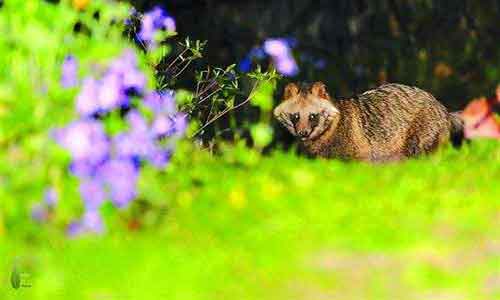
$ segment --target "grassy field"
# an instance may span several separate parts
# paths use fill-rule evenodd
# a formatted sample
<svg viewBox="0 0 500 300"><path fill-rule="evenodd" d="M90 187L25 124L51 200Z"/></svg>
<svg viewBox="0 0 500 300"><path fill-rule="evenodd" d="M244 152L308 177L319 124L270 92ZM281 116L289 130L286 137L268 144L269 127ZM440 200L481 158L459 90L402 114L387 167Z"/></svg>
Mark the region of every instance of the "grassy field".
<svg viewBox="0 0 500 300"><path fill-rule="evenodd" d="M191 159L177 158L164 176L141 183L142 194L161 203L167 203L166 220L160 224L131 232L117 225L107 235L71 240L62 236L61 231L50 227L39 227L27 238L0 233L0 299L308 299L500 299L500 185L500 142L474 142L459 151L451 150L423 159L388 165L374 165L307 159L279 152L266 157L241 155L234 149L217 159L202 153L184 153ZM31 277L32 287L13 290L9 283L10 268L16 260Z"/></svg>

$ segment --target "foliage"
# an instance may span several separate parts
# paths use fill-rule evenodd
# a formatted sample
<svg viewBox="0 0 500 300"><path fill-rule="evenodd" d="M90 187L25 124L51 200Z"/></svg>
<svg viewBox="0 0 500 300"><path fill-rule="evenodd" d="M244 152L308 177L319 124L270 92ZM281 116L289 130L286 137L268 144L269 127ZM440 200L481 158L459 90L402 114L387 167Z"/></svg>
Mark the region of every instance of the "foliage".
<svg viewBox="0 0 500 300"><path fill-rule="evenodd" d="M12 3L3 7L1 21L5 28L13 28L2 37L4 73L14 75L5 77L1 84L3 91L0 103L3 109L0 141L7 148L2 154L2 161L13 160L12 164L3 163L2 175L10 180L3 187L1 192L5 200L2 204L8 229L13 226L18 218L26 218L31 208L31 216L35 221L59 226L69 225L68 233L73 235L89 231L102 232L104 228L101 213L110 218L115 212L103 203L107 198L118 208L126 208L131 200L142 197L136 190L136 183L142 175L145 163L155 166L161 173L174 151L174 143L183 133L186 121L183 115L176 113L175 101L195 120L190 130L193 136L223 116L255 99L254 104L267 114L261 121L269 123L271 102L277 75L274 71L262 72L258 69L244 76L252 81L253 87L243 101L237 102L244 95L239 89L238 76L233 72L234 66L200 73L198 85L194 94L186 90L172 91L176 79L192 61L201 57L204 43L187 39L181 46L185 49L162 69L170 50L164 39L174 35L175 21L159 7L141 16L124 5L106 4L94 1L85 5L52 4L28 1L24 3ZM261 150L271 141L272 131L265 123L251 127L257 146ZM199 113L205 100L210 109L204 124ZM144 51L136 51L123 34L125 30ZM71 221L77 206L83 211L81 220ZM161 69L154 82L149 66ZM33 43L33 39L48 40L52 43L38 42ZM57 148L54 141L64 148L70 155ZM21 181L24 176L32 178L31 182ZM78 205L77 191L84 202ZM27 198L17 202L12 199L21 196ZM25 73L37 77L26 80ZM149 204L148 197L141 199ZM159 91L150 91L155 86ZM20 64L10 64L11 60Z"/></svg>
<svg viewBox="0 0 500 300"><path fill-rule="evenodd" d="M0 103L2 120L0 130L0 142L4 147L15 141L32 139L38 133L43 132L51 126L67 121L71 116L72 91L66 91L60 85L60 68L66 55L71 54L80 58L82 66L81 73L87 73L94 63L99 63L119 54L128 43L122 38L120 29L108 26L115 18L122 19L127 15L127 7L123 5L105 6L99 1L93 1L85 12L79 12L66 5L55 5L42 1L10 1L2 7L0 20L2 33L0 38L1 56L0 61L1 71ZM93 14L99 9L99 19ZM73 33L76 28L80 28L80 32ZM53 122L48 124L47 119Z"/></svg>
<svg viewBox="0 0 500 300"><path fill-rule="evenodd" d="M204 137L203 141L213 143L218 140L218 135L229 130L233 132L233 140L237 140L243 136L245 132L250 131L254 142L261 150L271 142L272 138L272 128L268 125L271 120L271 111L273 99L273 95L276 88L276 82L280 77L274 68L265 72L258 66L254 71L242 74L241 78L234 71L235 65L232 65L225 69L216 68L211 71L210 69L199 73L196 91L191 101L184 106L185 111L189 113L193 119L199 121L199 128L193 133L192 137L205 134L208 126L213 125L212 131L216 134L208 135L208 139ZM235 118L236 122L229 122L228 128L220 129L215 122L249 103L257 109L261 117L249 122L243 118ZM262 137L259 142L255 140L255 127L266 128L266 142L262 143ZM240 82L252 84L248 92L242 92L240 86Z"/></svg>
<svg viewBox="0 0 500 300"><path fill-rule="evenodd" d="M65 210L76 204L75 192L79 190L84 206L83 219L69 225L69 234L75 234L87 231L103 231L99 211L105 199L110 199L121 209L136 197L136 183L141 165L147 162L163 170L173 151L173 141L181 136L186 125L185 115L177 114L172 91L159 93L150 90L154 86L151 74L146 67L149 57L133 50L133 45L122 35L131 10L126 5L96 1L83 6L65 3L58 4L36 1L12 1L2 8L0 21L4 30L1 42L3 74L0 104L3 110L0 130L0 142L7 149L1 153L2 165L2 178L8 182L2 186L2 209L8 228L20 217L25 218L32 204L32 216L36 221L68 224L74 209ZM141 38L145 38L151 47L161 35L141 32ZM45 186L52 186L48 191L51 195L39 204L33 201L42 198ZM159 15L160 21L165 21L169 30L174 26L173 19ZM50 136L70 153L70 157L56 147ZM55 209L58 194L61 206ZM68 164L69 170L63 171ZM23 177L32 181L23 181Z"/></svg>
<svg viewBox="0 0 500 300"><path fill-rule="evenodd" d="M75 79L86 74L100 72L99 66L104 65L113 57L120 55L130 44L123 38L120 26L128 15L129 7L123 4L108 5L100 1L93 1L87 5L85 11L79 11L65 2L57 5L42 1L10 1L4 4L0 11L0 26L2 33L0 39L0 108L0 142L2 149L0 156L2 185L0 191L2 217L7 228L16 227L18 220L28 219L29 208L36 200L41 199L46 186L53 186L60 195L59 222L67 223L69 217L74 214L78 202L76 181L63 170L69 161L68 155L57 147L50 139L50 130L68 123L71 119L75 118L74 101L77 92L75 88L66 88L76 83ZM62 74L61 67L66 64L65 72L73 73L73 82ZM70 65L76 63L69 55L78 58L78 68ZM145 68L141 59L141 68Z"/></svg>

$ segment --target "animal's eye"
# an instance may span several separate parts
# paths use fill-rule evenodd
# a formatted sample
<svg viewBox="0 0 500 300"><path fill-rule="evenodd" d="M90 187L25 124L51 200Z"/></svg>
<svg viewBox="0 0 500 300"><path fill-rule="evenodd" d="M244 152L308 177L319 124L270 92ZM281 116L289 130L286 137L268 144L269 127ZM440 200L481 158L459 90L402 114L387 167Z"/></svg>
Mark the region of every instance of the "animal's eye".
<svg viewBox="0 0 500 300"><path fill-rule="evenodd" d="M290 119L294 124L298 122L300 118L300 117L299 113L292 113L294 114L290 114Z"/></svg>
<svg viewBox="0 0 500 300"><path fill-rule="evenodd" d="M317 113L311 113L309 116L309 121L317 121L319 118L319 114Z"/></svg>

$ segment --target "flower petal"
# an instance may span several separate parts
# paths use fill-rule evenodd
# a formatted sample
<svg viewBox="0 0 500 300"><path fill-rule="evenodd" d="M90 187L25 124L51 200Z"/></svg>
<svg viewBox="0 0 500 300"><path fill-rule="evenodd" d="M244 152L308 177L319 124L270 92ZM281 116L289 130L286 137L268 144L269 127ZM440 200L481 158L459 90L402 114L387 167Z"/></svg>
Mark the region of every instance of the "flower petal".
<svg viewBox="0 0 500 300"><path fill-rule="evenodd" d="M72 55L68 55L64 60L62 67L61 85L65 88L70 88L76 86L78 83L78 63L77 59L73 56Z"/></svg>

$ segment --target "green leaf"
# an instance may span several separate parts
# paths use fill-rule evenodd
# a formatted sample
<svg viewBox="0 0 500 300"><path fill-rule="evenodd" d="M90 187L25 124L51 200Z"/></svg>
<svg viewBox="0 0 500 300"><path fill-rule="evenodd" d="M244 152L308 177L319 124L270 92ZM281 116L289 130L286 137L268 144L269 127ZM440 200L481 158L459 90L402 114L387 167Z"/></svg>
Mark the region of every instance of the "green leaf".
<svg viewBox="0 0 500 300"><path fill-rule="evenodd" d="M182 105L184 104L191 103L193 99L193 93L187 90L181 89L180 89L176 91L176 93L175 98L178 105Z"/></svg>
<svg viewBox="0 0 500 300"><path fill-rule="evenodd" d="M271 82L268 81L260 83L254 95L251 100L251 103L256 106L257 106L264 111L270 111L272 108L273 104L273 100L274 86Z"/></svg>
<svg viewBox="0 0 500 300"><path fill-rule="evenodd" d="M263 148L271 143L273 136L273 131L271 127L269 125L260 123L259 124L253 125L251 128L251 135L256 147L261 148Z"/></svg>

